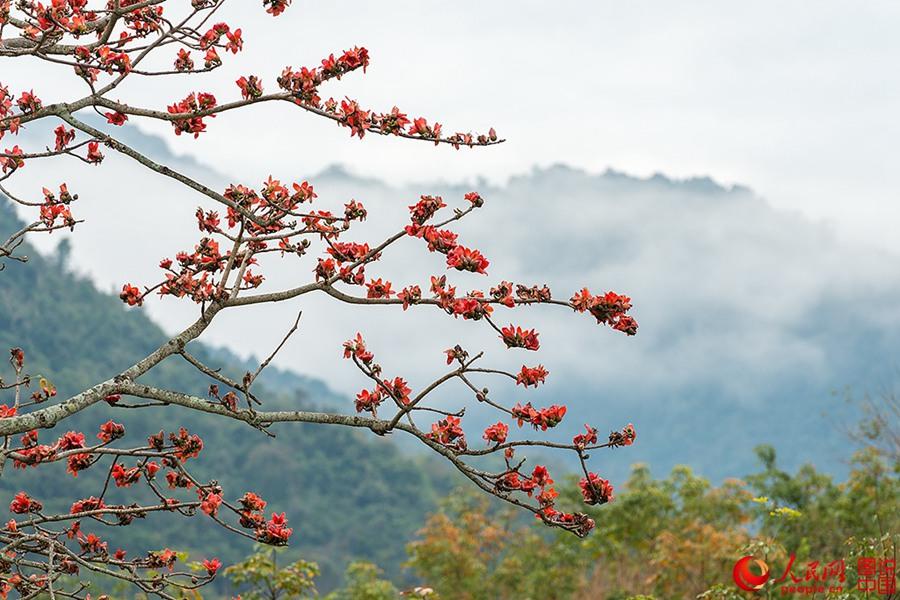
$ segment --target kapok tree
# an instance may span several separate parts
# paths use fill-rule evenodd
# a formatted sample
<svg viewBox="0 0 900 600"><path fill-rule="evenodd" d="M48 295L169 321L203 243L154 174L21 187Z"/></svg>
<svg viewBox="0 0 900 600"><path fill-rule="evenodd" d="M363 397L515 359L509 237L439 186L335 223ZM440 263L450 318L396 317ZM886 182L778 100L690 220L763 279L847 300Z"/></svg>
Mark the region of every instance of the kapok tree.
<svg viewBox="0 0 900 600"><path fill-rule="evenodd" d="M545 467L528 465L521 451L534 447L575 453L584 472L581 487L587 505L612 501L613 486L585 466L590 450L631 444L636 434L630 424L601 441L594 426L565 443L510 435L510 427L545 432L562 421L566 406L534 407L529 401L508 407L492 400L480 379L495 376L526 388L544 383L549 371L539 364L513 372L482 366L484 354L456 346L446 351L446 373L413 390L397 364L384 369L360 332L349 332L342 356L369 382L345 413L267 410L254 383L285 342L251 373L229 375L191 355L186 346L200 337L220 313L258 304L286 302L310 294L325 294L337 301L360 306L396 305L399 310L438 310L452 318L479 321L496 332L501 347L528 353L539 350L539 333L498 314L534 304L576 311L629 336L637 332L629 298L612 292L596 295L586 288L558 300L547 286L501 281L461 293L445 273L396 284L369 275L402 238L416 238L439 259L437 269L486 275L490 262L477 250L463 244L448 226L477 212L486 201L476 192L467 193L445 216L447 204L441 197L423 196L409 207L410 216L387 240L347 241L353 224L370 216L360 201L321 208L312 184L270 178L254 189L237 183L219 192L178 171L176 165L162 165L122 141L114 133L133 118L169 122L175 135L200 136L219 114L280 101L349 129L352 138L375 134L458 148L501 144L493 129L486 133L447 133L439 123L409 116L396 107L380 113L350 99L324 99L324 87L369 65L369 52L360 46L328 57L315 67L286 67L279 73L243 76L235 82L234 97L222 102L211 94L194 90L165 107L146 107L111 99L137 77L200 78L217 70L229 54L242 51L242 29L215 19L226 0L107 0L0 0L0 57L46 61L84 84L83 96L46 105L27 81L13 89L0 83L0 137L8 139L0 158L0 191L35 219L0 244L0 264L28 259L17 252L26 234L77 228L76 194L61 181L48 181L43 191L10 189L10 181L21 169L58 157L100 166L107 152L117 152L194 192L204 204L195 213L201 236L196 245L161 261L158 281L123 284L121 300L138 307L155 295L181 298L198 304L199 318L146 357L114 376L61 401L48 381L28 373L25 351L11 348L11 374L0 385L8 397L0 409L0 473L8 461L25 469L64 461L72 478L88 468L106 472L104 488L73 496L69 513L51 514L25 490L15 495L9 506L13 516L0 531L0 597L14 589L23 597L87 598L86 584L94 573L129 582L143 592L164 597L204 585L215 577L220 561L208 557L200 574L178 565L174 551L112 550L103 538L104 527L129 525L135 518L203 518L238 535L272 545L287 545L293 533L286 516L251 491L226 489L193 476L188 464L202 453L203 440L184 429L129 441L124 426L109 417L118 411L157 405L240 421L266 434L273 423L296 422L369 429L380 436L396 431L412 436L445 459L482 491L533 513L544 523L584 536L595 526L587 515L556 510L553 480ZM465 406L452 413L428 405L434 391L455 381L471 392L471 401L494 409L500 417L470 447L462 425ZM207 398L147 384L145 376L166 360L186 361L210 381ZM287 289L265 289L266 263L292 256L306 261L308 276ZM97 430L49 435L45 430L96 404ZM55 134L43 148L21 148L14 136L38 121L49 121ZM106 497L110 488L150 489L154 503L111 503ZM262 0L266 12L278 17L291 0ZM97 128L82 116L91 111L104 116L107 124ZM295 321L284 341L298 328Z"/></svg>

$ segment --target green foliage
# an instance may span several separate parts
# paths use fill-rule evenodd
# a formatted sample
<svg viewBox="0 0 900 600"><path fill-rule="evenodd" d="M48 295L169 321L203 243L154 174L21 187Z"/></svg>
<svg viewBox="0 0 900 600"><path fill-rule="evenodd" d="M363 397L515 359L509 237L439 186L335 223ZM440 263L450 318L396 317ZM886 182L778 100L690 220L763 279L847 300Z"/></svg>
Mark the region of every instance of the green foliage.
<svg viewBox="0 0 900 600"><path fill-rule="evenodd" d="M634 466L630 479L611 504L585 508L574 478L560 486L560 504L567 510L585 510L597 521L597 531L583 541L564 533L554 534L539 524L527 525L480 499L446 501L439 512L432 515L409 548L409 565L423 583L434 587L444 600L537 599L573 600L583 598L614 600L665 598L700 598L704 600L737 600L745 597L733 583L731 573L736 559L749 554L765 560L772 569L772 578L779 578L788 563L788 555L795 554L794 573L802 577L809 561L829 562L844 559L847 577L843 591L828 598L862 599L865 595L856 591L856 559L860 557L894 557L900 538L900 484L895 456L876 443L854 453L848 480L838 484L808 464L791 474L779 468L775 451L768 446L757 449L762 469L744 481L732 479L715 486L686 467L676 467L666 478L654 479L645 465ZM760 592L769 598L783 597L777 583Z"/></svg>
<svg viewBox="0 0 900 600"><path fill-rule="evenodd" d="M399 596L399 592L390 581L381 578L382 572L376 565L366 562L353 562L348 567L345 574L345 586L327 595L325 600L396 600Z"/></svg>
<svg viewBox="0 0 900 600"><path fill-rule="evenodd" d="M227 568L224 573L244 600L290 600L318 596L315 580L319 573L318 564L302 560L286 563L283 558L284 548L270 548L259 545L256 551L244 560ZM324 600L397 600L401 594L391 581L382 578L383 571L371 562L355 561L349 564L344 574L344 586L326 595ZM435 595L419 595L434 600L439 600Z"/></svg>
<svg viewBox="0 0 900 600"><path fill-rule="evenodd" d="M570 597L578 588L587 563L587 555L579 545L546 529L534 527L520 518L520 514L509 509L491 509L488 499L460 489L442 504L441 511L431 516L419 536L408 548L410 558L407 565L444 598L470 600L559 600Z"/></svg>
<svg viewBox="0 0 900 600"><path fill-rule="evenodd" d="M757 515L764 535L778 539L782 545L801 556L820 556L839 547L851 538L871 538L880 536L886 531L900 532L900 481L897 477L896 464L892 467L883 453L874 446L869 446L853 454L851 465L853 467L846 482L835 484L830 477L817 472L810 464L800 468L796 474L791 475L778 468L772 447L761 447L756 450L765 470L760 473L749 476L747 480L760 496L766 498Z"/></svg>
<svg viewBox="0 0 900 600"><path fill-rule="evenodd" d="M283 549L258 546L255 552L243 561L227 568L224 573L241 592L241 597L246 600L273 600L312 597L317 595L314 579L319 573L318 567L315 563L299 560L287 564L279 565L278 558Z"/></svg>
<svg viewBox="0 0 900 600"><path fill-rule="evenodd" d="M562 544L579 545L591 558L586 576L592 589L601 589L607 598L624 598L640 593L669 597L673 593L698 593L706 589L708 573L728 574L733 560L733 549L748 538L743 526L750 520L745 510L752 496L741 481L729 480L716 487L684 466L675 467L667 478L654 479L646 465L634 465L630 478L611 504L600 507L585 507L574 478L560 489L563 505L570 509L588 512L597 523L597 531L583 541L573 541L562 535ZM590 568L602 564L603 568Z"/></svg>
<svg viewBox="0 0 900 600"><path fill-rule="evenodd" d="M697 596L698 600L744 600L744 598L734 585L715 584L708 590L702 593Z"/></svg>

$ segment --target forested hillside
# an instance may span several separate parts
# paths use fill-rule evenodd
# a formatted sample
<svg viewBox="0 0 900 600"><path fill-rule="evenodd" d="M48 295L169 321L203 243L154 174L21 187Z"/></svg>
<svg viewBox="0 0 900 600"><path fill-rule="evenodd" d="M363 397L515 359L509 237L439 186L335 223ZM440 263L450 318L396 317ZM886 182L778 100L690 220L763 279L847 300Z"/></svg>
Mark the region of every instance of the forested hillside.
<svg viewBox="0 0 900 600"><path fill-rule="evenodd" d="M93 431L109 418L125 424L132 439L141 441L146 434L183 425L203 438L206 445L194 468L199 476L218 479L229 497L238 497L248 488L268 499L272 509L287 512L295 529L292 552L317 561L323 569L322 589L335 585L347 562L357 556L376 561L396 576L404 553L404 545L434 505L437 494L452 483L434 477L446 471L400 454L393 442L358 432L314 426L292 425L273 428L276 440L244 425L207 417L177 408L128 410L114 408L102 403L73 418L65 427ZM141 311L127 310L116 296L99 292L90 281L72 273L65 265L65 243L55 256L45 257L29 249L21 251L30 258L27 264L9 262L0 276L0 348L22 347L26 353L30 372L50 378L63 398L113 375L153 350L167 338ZM189 551L200 546L214 550L226 565L251 552L250 542L230 535L201 516L183 520L152 518L131 528L127 547L171 547ZM62 463L34 472L17 473L0 481L0 507L22 488L52 507L55 499L94 495L102 484L90 470L75 479L62 473ZM265 371L260 383L267 391L261 395L268 409L326 407L342 400L321 382L272 368ZM168 386L205 395L208 384L194 369L170 359L154 376ZM244 364L229 352L195 345L191 351L203 360L239 377L257 364ZM0 200L0 236L20 226L6 200ZM48 477L47 468L59 468L60 477Z"/></svg>

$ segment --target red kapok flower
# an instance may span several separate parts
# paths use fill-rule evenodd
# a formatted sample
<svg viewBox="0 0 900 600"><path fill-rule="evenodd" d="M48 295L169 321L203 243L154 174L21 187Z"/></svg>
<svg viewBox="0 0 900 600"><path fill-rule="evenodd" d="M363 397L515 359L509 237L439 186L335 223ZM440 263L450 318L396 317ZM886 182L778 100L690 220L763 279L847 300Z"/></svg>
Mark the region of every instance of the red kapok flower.
<svg viewBox="0 0 900 600"><path fill-rule="evenodd" d="M128 487L134 483L137 482L140 476L140 471L139 467L135 467L127 469L117 462L112 468L110 472L114 480L117 487Z"/></svg>
<svg viewBox="0 0 900 600"><path fill-rule="evenodd" d="M235 82L240 89L244 100L257 99L261 97L263 93L263 89L262 82L254 75L248 76L250 77L242 76Z"/></svg>
<svg viewBox="0 0 900 600"><path fill-rule="evenodd" d="M213 577L217 572L221 566L220 560L216 558L211 559L203 560L203 567L206 569L208 576Z"/></svg>
<svg viewBox="0 0 900 600"><path fill-rule="evenodd" d="M631 445L634 441L636 437L636 432L635 428L633 424L630 423L624 427L622 431L622 434L625 439L624 445Z"/></svg>
<svg viewBox="0 0 900 600"><path fill-rule="evenodd" d="M88 142L88 152L86 157L87 161L93 164L98 164L104 160L104 156L99 150L99 142Z"/></svg>
<svg viewBox="0 0 900 600"><path fill-rule="evenodd" d="M579 483L582 493L584 502L589 505L604 504L613 500L613 494L614 490L609 481L600 477L595 473L589 472L587 478L582 478Z"/></svg>
<svg viewBox="0 0 900 600"><path fill-rule="evenodd" d="M352 356L356 358L365 364L369 364L374 359L374 355L367 350L365 343L360 333L357 333L355 338L347 341L343 345L344 350L343 354L344 358L349 358Z"/></svg>
<svg viewBox="0 0 900 600"><path fill-rule="evenodd" d="M455 360L465 361L468 356L468 352L458 345L454 347L446 350L444 352L447 356L447 364L450 365Z"/></svg>
<svg viewBox="0 0 900 600"><path fill-rule="evenodd" d="M403 378L399 377L395 377L392 381L386 381L387 386L390 390L395 399L404 404L408 404L410 400L409 395L411 393L411 389Z"/></svg>
<svg viewBox="0 0 900 600"><path fill-rule="evenodd" d="M178 52L174 65L175 69L179 71L189 71L194 69L194 62L189 52L182 47Z"/></svg>
<svg viewBox="0 0 900 600"><path fill-rule="evenodd" d="M630 423L620 431L615 431L610 433L609 440L611 446L627 446L632 444L636 437L636 431L633 424Z"/></svg>
<svg viewBox="0 0 900 600"><path fill-rule="evenodd" d="M25 513L40 511L43 507L41 503L31 498L24 492L18 492L10 504L10 511L16 514L27 514Z"/></svg>
<svg viewBox="0 0 900 600"><path fill-rule="evenodd" d="M635 335L639 326L633 317L626 315L622 315L617 319L613 325L614 329L622 332L630 336Z"/></svg>
<svg viewBox="0 0 900 600"><path fill-rule="evenodd" d="M74 514L101 509L106 506L103 500L92 496L92 497L76 501L71 505L70 514Z"/></svg>
<svg viewBox="0 0 900 600"><path fill-rule="evenodd" d="M532 386L537 387L539 383L544 383L549 372L541 365L531 368L529 368L523 365L521 371L516 377L517 383L522 385L525 387Z"/></svg>
<svg viewBox="0 0 900 600"><path fill-rule="evenodd" d="M457 246L447 254L447 264L448 268L454 268L461 271L468 271L482 274L486 274L485 270L489 265L489 261L477 250L471 250L462 246Z"/></svg>
<svg viewBox="0 0 900 600"><path fill-rule="evenodd" d="M512 348L519 347L534 351L539 348L538 333L533 329L524 331L521 327L510 325L501 329L501 337L508 348Z"/></svg>
<svg viewBox="0 0 900 600"><path fill-rule="evenodd" d="M121 300L122 300L130 306L141 306L143 299L140 290L136 287L129 284L125 284L119 296Z"/></svg>
<svg viewBox="0 0 900 600"><path fill-rule="evenodd" d="M471 203L474 207L479 207L483 206L484 202L483 198L481 197L479 193L475 192L470 192L465 194L464 198Z"/></svg>
<svg viewBox="0 0 900 600"><path fill-rule="evenodd" d="M499 445L504 443L506 441L509 429L508 425L502 422L495 423L497 424L492 425L485 429L483 437L489 442L494 442Z"/></svg>
<svg viewBox="0 0 900 600"><path fill-rule="evenodd" d="M423 195L415 205L409 206L412 222L417 225L422 225L432 217L441 208L445 207L446 205L440 196L433 196Z"/></svg>
<svg viewBox="0 0 900 600"><path fill-rule="evenodd" d="M439 252L447 255L457 248L457 234L447 229L438 229L431 225L421 226L408 226L407 233L423 239L428 243L428 250L431 252ZM416 227L414 234L410 233L410 227Z"/></svg>
<svg viewBox="0 0 900 600"><path fill-rule="evenodd" d="M26 113L34 112L38 110L42 107L42 101L36 96L34 95L33 90L31 91L23 92L17 102L17 104L22 111Z"/></svg>
<svg viewBox="0 0 900 600"><path fill-rule="evenodd" d="M65 148L75 139L76 135L74 129L66 129L64 125L60 125L54 130L55 136L55 151L60 152Z"/></svg>
<svg viewBox="0 0 900 600"><path fill-rule="evenodd" d="M598 324L608 324L613 328L630 336L636 334L638 327L636 320L625 314L632 306L629 297L612 292L608 292L601 296L593 296L587 288L583 288L569 299L572 306L578 312L590 312L597 320Z"/></svg>
<svg viewBox="0 0 900 600"><path fill-rule="evenodd" d="M587 446L596 443L598 439L597 436L597 429L585 424L586 433L578 434L573 437L573 445L579 449L583 449Z"/></svg>
<svg viewBox="0 0 900 600"><path fill-rule="evenodd" d="M273 512L270 520L262 527L256 531L257 540L261 542L273 545L286 545L293 531L291 528L286 527L287 521L284 513L277 514Z"/></svg>
<svg viewBox="0 0 900 600"><path fill-rule="evenodd" d="M393 294L390 281L385 281L383 282L381 278L371 280L366 284L367 290L367 298L373 299L388 298Z"/></svg>
<svg viewBox="0 0 900 600"><path fill-rule="evenodd" d="M357 412L361 412L366 411L374 413L377 408L383 401L382 393L380 389L377 388L371 391L367 390L363 390L357 394L355 404Z"/></svg>
<svg viewBox="0 0 900 600"><path fill-rule="evenodd" d="M421 300L422 295L421 288L417 285L404 288L397 296L402 302L404 312L411 304L415 304Z"/></svg>
<svg viewBox="0 0 900 600"><path fill-rule="evenodd" d="M517 403L512 410L512 415L517 421L520 427L526 422L530 423L535 429L539 428L544 431L557 425L561 422L567 411L566 406L553 405L549 407L537 410L529 403L523 406Z"/></svg>
<svg viewBox="0 0 900 600"><path fill-rule="evenodd" d="M117 126L123 126L128 119L128 115L118 112L108 112L103 114L107 119L107 123Z"/></svg>
<svg viewBox="0 0 900 600"><path fill-rule="evenodd" d="M261 511L266 507L267 503L263 499L253 492L246 492L242 498L239 501L246 510L253 511Z"/></svg>
<svg viewBox="0 0 900 600"><path fill-rule="evenodd" d="M78 453L68 457L67 462L67 472L73 475L73 477L77 477L77 473L90 467L92 463L90 454L82 453Z"/></svg>
<svg viewBox="0 0 900 600"><path fill-rule="evenodd" d="M85 448L85 436L82 432L69 431L59 438L58 445L58 450L63 451L72 449Z"/></svg>
<svg viewBox="0 0 900 600"><path fill-rule="evenodd" d="M107 546L107 542L102 541L99 537L92 533L78 539L78 540L83 552L92 553L105 553Z"/></svg>
<svg viewBox="0 0 900 600"><path fill-rule="evenodd" d="M103 442L108 443L125 435L125 429L124 425L114 422L110 420L100 426L99 432L97 435L98 439L102 440Z"/></svg>
<svg viewBox="0 0 900 600"><path fill-rule="evenodd" d="M549 473L545 466L540 465L536 465L533 470L531 480L537 485L542 487L547 485L551 485L553 481L550 477Z"/></svg>
<svg viewBox="0 0 900 600"><path fill-rule="evenodd" d="M197 457L203 448L203 441L198 435L189 433L184 427L181 427L177 436L174 434L169 434L169 438L176 450L175 457L182 461L185 461L191 458Z"/></svg>
<svg viewBox="0 0 900 600"><path fill-rule="evenodd" d="M10 359L19 370L24 366L25 356L24 351L20 348L17 347L10 349Z"/></svg>
<svg viewBox="0 0 900 600"><path fill-rule="evenodd" d="M432 425L432 430L427 436L445 446L462 450L466 449L466 442L462 428L460 426L460 418L450 415L445 418Z"/></svg>
<svg viewBox="0 0 900 600"><path fill-rule="evenodd" d="M263 0L263 4L266 8L266 12L274 16L278 16L282 14L290 4L292 0Z"/></svg>
<svg viewBox="0 0 900 600"><path fill-rule="evenodd" d="M222 503L222 498L220 494L216 493L208 493L201 501L200 507L202 511L211 516L216 516L218 512L219 507Z"/></svg>
<svg viewBox="0 0 900 600"><path fill-rule="evenodd" d="M169 471L166 475L166 480L168 484L169 488L175 489L178 488L182 488L189 489L194 485L189 478L180 472L174 471Z"/></svg>

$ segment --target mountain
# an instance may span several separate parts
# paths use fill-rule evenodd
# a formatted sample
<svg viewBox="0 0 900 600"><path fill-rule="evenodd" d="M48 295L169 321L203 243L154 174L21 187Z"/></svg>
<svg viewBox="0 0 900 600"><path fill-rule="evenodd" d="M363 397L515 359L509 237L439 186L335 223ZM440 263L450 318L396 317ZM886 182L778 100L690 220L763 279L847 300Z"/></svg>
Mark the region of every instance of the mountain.
<svg viewBox="0 0 900 600"><path fill-rule="evenodd" d="M126 424L129 439L139 442L162 428L170 431L182 425L202 436L206 447L192 467L201 478L217 478L230 498L252 489L268 500L270 509L287 512L295 531L292 554L320 562L322 590L337 584L347 563L357 557L377 561L398 578L405 544L453 480L441 478L445 471L421 458L404 456L392 442L359 432L302 425L274 426L275 440L241 424L176 408L129 410L116 409L101 403L62 423L60 428L83 430L89 436L108 418ZM88 278L73 273L66 265L66 250L46 256L26 247L21 252L31 257L26 265L10 261L0 275L0 348L22 347L26 353L30 373L41 373L57 385L61 398L111 376L139 359L167 339L161 329L140 311L126 310L116 296L99 292ZM98 533L127 549L155 549L166 546L189 551L196 557L217 556L227 564L241 559L252 550L252 543L229 534L200 515L191 519L150 517L120 532L101 529ZM0 498L8 498L23 488L50 507L65 510L73 500L95 494L102 485L99 469L88 470L73 480L61 464L23 471L8 469L0 482ZM270 366L260 378L261 394L267 409L328 407L343 399L321 381ZM175 358L162 364L150 379L173 388L204 394L209 381ZM192 352L209 364L219 366L236 377L259 364L242 360L226 349L194 343ZM8 203L0 198L0 236L19 227L19 222ZM59 431L41 431L41 439L55 439Z"/></svg>
<svg viewBox="0 0 900 600"><path fill-rule="evenodd" d="M561 165L535 169L498 186L481 181L466 185L430 182L397 187L336 168L308 177L319 195L318 208L333 209L354 197L369 209L369 219L350 231L347 240L377 242L408 220L407 207L422 194L438 194L458 206L465 192L478 188L487 205L454 227L464 245L480 249L491 262L488 276L450 272L449 278L461 290L488 288L503 279L525 284L549 284L557 297L567 298L586 284L595 293L611 289L630 296L641 328L633 339L594 325L589 317L547 307L497 314L498 321L537 328L541 333L541 353L507 352L485 324L457 321L427 307L400 310L349 306L318 296L252 309L208 332L207 340L244 358L267 353L278 342L299 308L305 312L300 329L276 364L327 381L338 393L350 396L367 384L338 355L342 341L361 331L376 352L392 352L384 366L420 389L443 371L442 350L458 343L475 352L485 350L485 364L517 370L524 362L541 362L552 372L545 387L528 391L485 378L494 399L509 404L529 400L540 406L563 401L571 410L553 438L567 439L586 422L608 431L634 421L639 442L625 451L600 455L599 468L617 480L625 476L631 463L644 460L659 472L686 463L714 479L746 473L753 468L751 447L762 442L775 444L787 468L809 461L839 476L845 473L843 424L856 419L842 395L888 390L897 382L895 358L900 342L900 285L897 256L839 239L827 225L773 207L745 186L725 187L706 177L675 181L662 175L639 179L613 170L595 175ZM158 278L158 259L194 245L199 237L192 215L197 206L217 207L121 157L110 154L98 171L62 164L54 177L82 195L74 210L87 221L74 233L71 264L103 288L120 289L125 280L144 285ZM428 275L446 273L441 257L427 252L419 240L405 239L367 270L370 276L391 279L396 290L411 283L427 287ZM260 184L173 154L160 139L128 129L132 144L222 190L229 183ZM317 253L298 261L263 261L266 291L308 281ZM168 332L188 323L195 308L188 303L167 299L149 302L144 310ZM463 388L447 388L440 402L456 410L465 400ZM465 428L477 431L489 418L474 407L466 414ZM18 183L37 186L47 174L25 168ZM284 180L301 180L310 175L299 172L271 174ZM47 252L52 237L33 238Z"/></svg>
<svg viewBox="0 0 900 600"><path fill-rule="evenodd" d="M572 435L585 421L608 431L632 420L638 429L638 443L626 451L596 457L603 470L619 480L631 462L643 461L659 472L684 463L717 480L751 471L753 446L770 442L791 468L808 461L836 475L845 474L845 427L858 419L856 409L844 396L889 390L897 383L897 351L900 347L900 261L896 255L841 241L827 225L775 209L745 186L724 187L707 177L676 181L661 175L641 179L611 170L597 175L559 165L535 169L502 185L422 184L399 188L360 182L338 169L310 178L331 198L353 197L365 202L372 215L400 217L419 193L439 194L456 203L467 190L478 189L487 200L482 212L456 227L462 243L479 248L492 262L486 282L470 276L458 285L487 287L502 278L529 284L548 283L558 297L568 297L585 284L596 292L611 289L632 297L640 329L635 338L625 338L566 312L531 310L497 317L500 323L513 322L540 330L542 347L535 357L502 352L490 331L464 332L470 348L487 350L490 358L516 370L523 360L540 361L552 372L547 385L534 393L497 386L493 397L510 403L531 398L536 404L567 403L571 411L558 436ZM463 325L424 319L412 328L400 326L402 315L385 315L377 331L387 330L393 343L416 348L448 345L448 336L435 345L413 339L423 328L439 339ZM388 277L399 288L410 283L408 272L440 273L443 265L413 244L401 250L402 268L389 269L389 257L371 275ZM413 372L429 369L421 349L411 356Z"/></svg>

